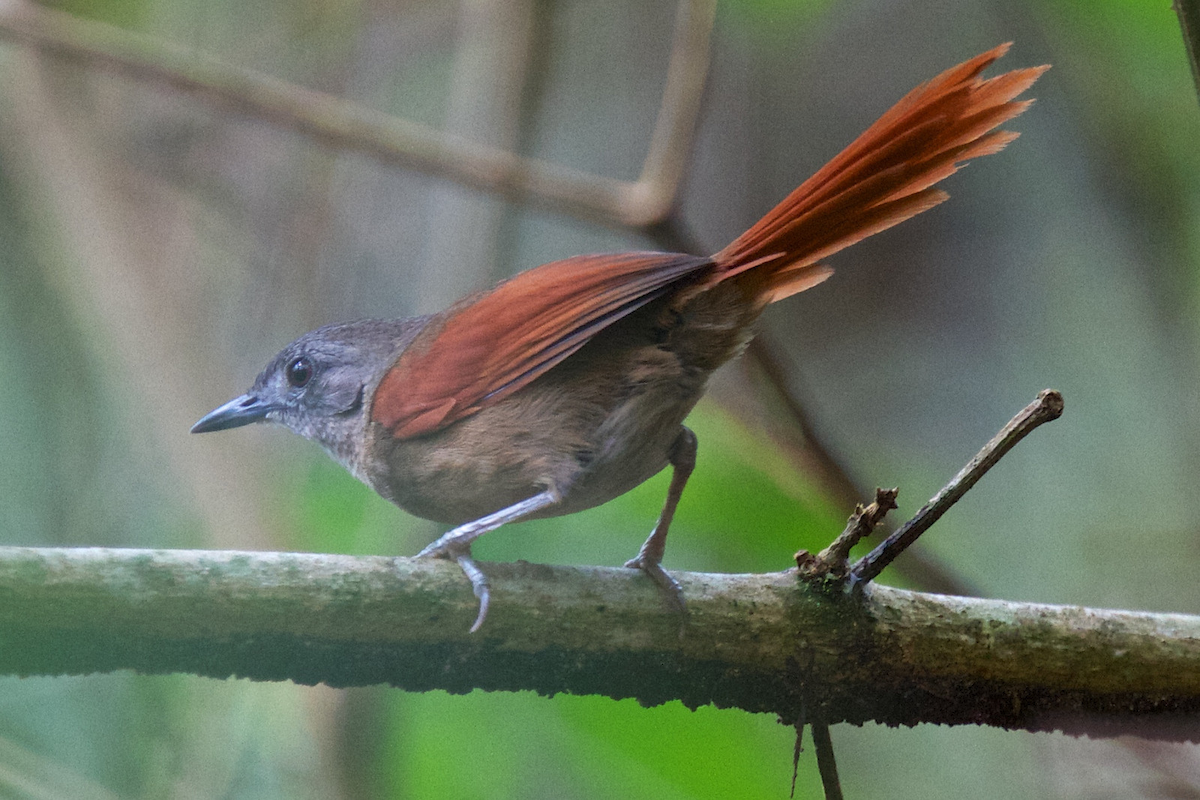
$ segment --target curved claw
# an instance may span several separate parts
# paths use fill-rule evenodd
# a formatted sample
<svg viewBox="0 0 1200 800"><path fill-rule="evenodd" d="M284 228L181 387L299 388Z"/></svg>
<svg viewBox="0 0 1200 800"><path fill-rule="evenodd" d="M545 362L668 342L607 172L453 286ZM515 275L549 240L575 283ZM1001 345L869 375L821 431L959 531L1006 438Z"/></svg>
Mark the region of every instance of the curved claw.
<svg viewBox="0 0 1200 800"><path fill-rule="evenodd" d="M471 582L473 591L479 602L479 609L477 617L468 632L475 633L480 629L488 613L490 601L490 587L486 576L478 567L469 554L455 556L456 561L466 576Z"/></svg>
<svg viewBox="0 0 1200 800"><path fill-rule="evenodd" d="M551 487L540 493L507 507L470 522L465 523L446 533L418 553L416 557L433 557L456 561L472 585L474 593L480 602L479 613L469 632L475 633L484 622L489 608L490 590L487 578L471 558L471 543L480 536L509 522L518 520L544 508L557 504L562 499L558 488Z"/></svg>
<svg viewBox="0 0 1200 800"><path fill-rule="evenodd" d="M474 594L479 601L479 613L468 632L475 633L480 629L487 615L490 604L490 587L487 577L471 557L469 541L465 546L459 542L438 540L422 550L416 557L421 558L439 558L455 561L471 583Z"/></svg>
<svg viewBox="0 0 1200 800"><path fill-rule="evenodd" d="M646 558L642 553L626 562L625 567L639 569L654 581L666 596L671 605L680 613L686 613L687 609L682 587L658 562Z"/></svg>

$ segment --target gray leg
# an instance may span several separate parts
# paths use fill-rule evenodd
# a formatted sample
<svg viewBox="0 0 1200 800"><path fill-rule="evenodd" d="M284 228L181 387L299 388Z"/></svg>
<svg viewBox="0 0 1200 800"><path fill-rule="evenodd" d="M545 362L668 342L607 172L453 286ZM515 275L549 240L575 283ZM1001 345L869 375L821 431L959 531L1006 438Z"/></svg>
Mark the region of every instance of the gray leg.
<svg viewBox="0 0 1200 800"><path fill-rule="evenodd" d="M698 444L695 433L683 426L679 435L673 443L667 459L674 470L665 503L656 526L641 548L637 557L625 563L626 567L641 569L658 584L680 611L686 611L681 585L661 567L668 530L683 490L695 466Z"/></svg>
<svg viewBox="0 0 1200 800"><path fill-rule="evenodd" d="M561 498L558 490L550 489L539 494L476 520L464 524L448 532L422 550L416 557L433 557L454 560L471 582L474 593L480 602L479 613L469 632L475 633L481 626L489 610L490 592L487 578L471 558L471 544L475 539L507 523L516 521L536 511L559 502Z"/></svg>

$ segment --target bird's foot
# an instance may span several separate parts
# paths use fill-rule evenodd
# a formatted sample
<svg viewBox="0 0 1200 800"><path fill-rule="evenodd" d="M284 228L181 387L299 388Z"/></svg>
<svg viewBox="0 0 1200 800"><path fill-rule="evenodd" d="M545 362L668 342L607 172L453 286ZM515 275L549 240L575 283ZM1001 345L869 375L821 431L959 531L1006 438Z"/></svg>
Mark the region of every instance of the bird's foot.
<svg viewBox="0 0 1200 800"><path fill-rule="evenodd" d="M455 539L449 536L443 536L417 554L417 558L439 558L455 561L471 583L474 594L479 601L479 609L477 617L469 630L470 633L478 632L488 613L490 601L490 586L486 576L474 561L471 555L471 543Z"/></svg>
<svg viewBox="0 0 1200 800"><path fill-rule="evenodd" d="M625 567L639 569L651 578L658 586L666 597L670 605L677 611L681 613L686 613L687 609L681 585L662 567L660 562L649 557L645 552L641 552L638 556L626 562Z"/></svg>
<svg viewBox="0 0 1200 800"><path fill-rule="evenodd" d="M462 524L445 534L418 553L417 557L432 557L455 561L471 582L474 592L480 603L478 617L469 632L476 632L481 627L488 612L490 593L488 579L471 558L471 544L478 537L503 525L523 518L539 510L560 502L561 495L558 489L552 487L538 494L475 520Z"/></svg>

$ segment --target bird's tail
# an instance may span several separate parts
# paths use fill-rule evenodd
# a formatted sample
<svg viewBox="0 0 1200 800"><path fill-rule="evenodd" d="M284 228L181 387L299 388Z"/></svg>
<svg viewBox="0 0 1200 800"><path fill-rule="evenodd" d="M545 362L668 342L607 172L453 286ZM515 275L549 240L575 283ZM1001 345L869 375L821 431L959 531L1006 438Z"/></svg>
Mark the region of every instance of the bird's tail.
<svg viewBox="0 0 1200 800"><path fill-rule="evenodd" d="M1033 100L1015 101L1049 66L1019 69L988 79L980 79L980 72L1008 51L1010 44L1003 44L948 70L910 92L832 160L728 246L712 257L718 266L712 282L736 278L762 306L818 284L832 272L820 262L840 250L929 209L947 199L947 193L933 187L969 159L998 152L1019 134L994 129L1025 111Z"/></svg>

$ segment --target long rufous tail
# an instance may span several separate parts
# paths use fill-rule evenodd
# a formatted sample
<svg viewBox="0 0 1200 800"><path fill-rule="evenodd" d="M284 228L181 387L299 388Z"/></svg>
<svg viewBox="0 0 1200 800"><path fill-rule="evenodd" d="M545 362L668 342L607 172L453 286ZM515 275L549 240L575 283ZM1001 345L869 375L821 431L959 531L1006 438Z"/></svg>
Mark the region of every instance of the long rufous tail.
<svg viewBox="0 0 1200 800"><path fill-rule="evenodd" d="M1025 111L1033 100L1015 101L1049 66L1021 69L983 80L979 73L1008 51L1011 43L996 47L946 71L906 95L853 142L732 243L712 257L723 270L714 277L717 282L737 276L765 306L822 281L831 271L819 263L838 251L942 203L949 195L932 187L973 157L997 153L1019 134L994 129Z"/></svg>
<svg viewBox="0 0 1200 800"><path fill-rule="evenodd" d="M434 318L383 377L374 396L371 417L399 439L423 435L445 427L513 394L570 356L608 326L670 292L679 306L716 284L733 278L755 303L765 305L819 283L832 272L820 260L870 235L879 232L942 202L948 195L931 187L972 157L997 152L1018 135L993 129L1024 111L1031 101L1014 101L1047 67L1016 70L988 80L979 79L980 72L1008 50L1005 44L947 71L907 95L855 141L734 242L709 259L667 253L635 253L575 257L546 264L520 274L482 295L471 297Z"/></svg>

